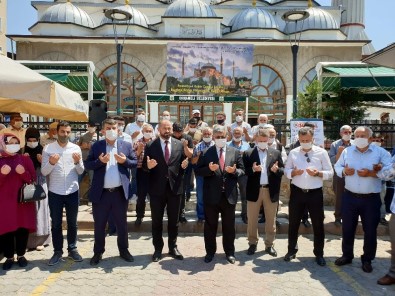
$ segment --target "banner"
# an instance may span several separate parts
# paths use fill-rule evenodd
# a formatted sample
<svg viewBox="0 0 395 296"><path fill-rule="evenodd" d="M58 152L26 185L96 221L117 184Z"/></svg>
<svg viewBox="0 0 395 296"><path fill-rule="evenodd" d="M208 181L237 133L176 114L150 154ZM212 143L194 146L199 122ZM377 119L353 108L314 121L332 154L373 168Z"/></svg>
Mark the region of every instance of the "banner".
<svg viewBox="0 0 395 296"><path fill-rule="evenodd" d="M233 97L229 96L225 97L221 96L183 96L171 95L151 94L147 94L146 99L147 97L147 101L154 102L197 102L201 103L208 102L206 103L213 102L220 102L224 103L237 102L244 102L246 101L246 97Z"/></svg>
<svg viewBox="0 0 395 296"><path fill-rule="evenodd" d="M192 95L215 96L250 96L252 85L253 45L244 44L178 43L168 43L167 48L167 93L187 96Z"/></svg>
<svg viewBox="0 0 395 296"><path fill-rule="evenodd" d="M309 122L310 123L314 124L314 132L313 143L323 148L324 148L324 132L323 121L319 119L301 119L299 120L291 120L290 122L291 138L291 143L295 143L298 139L298 132L301 127L304 127L305 123Z"/></svg>

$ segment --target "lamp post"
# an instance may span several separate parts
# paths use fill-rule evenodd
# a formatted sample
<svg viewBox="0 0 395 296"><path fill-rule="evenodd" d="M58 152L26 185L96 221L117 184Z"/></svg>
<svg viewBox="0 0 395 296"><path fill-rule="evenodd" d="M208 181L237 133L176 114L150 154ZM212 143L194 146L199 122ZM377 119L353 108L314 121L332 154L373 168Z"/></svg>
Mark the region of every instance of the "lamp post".
<svg viewBox="0 0 395 296"><path fill-rule="evenodd" d="M125 1L125 5L111 9L105 10L105 16L112 21L115 40L116 45L117 61L117 105L116 114L119 115L121 114L121 56L127 32L130 24L130 20L132 19L132 15L127 9L129 1ZM117 24L121 24L126 22L127 25L122 44L119 43L117 31Z"/></svg>
<svg viewBox="0 0 395 296"><path fill-rule="evenodd" d="M290 23L294 23L295 27L294 33L294 37L292 40L291 35L293 33L288 33L291 46L292 55L293 59L293 118L297 113L297 59L300 41L302 33L303 25L304 20L310 16L309 12L305 10L292 10L283 14L282 18L286 23L286 27ZM298 22L302 24L300 27L299 37L298 38L297 30Z"/></svg>

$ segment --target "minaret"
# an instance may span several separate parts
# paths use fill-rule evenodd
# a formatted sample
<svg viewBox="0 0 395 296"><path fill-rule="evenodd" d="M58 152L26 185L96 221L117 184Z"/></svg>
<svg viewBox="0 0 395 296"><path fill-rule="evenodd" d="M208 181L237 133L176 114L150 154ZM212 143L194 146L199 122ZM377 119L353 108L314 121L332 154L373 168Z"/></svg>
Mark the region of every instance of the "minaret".
<svg viewBox="0 0 395 296"><path fill-rule="evenodd" d="M332 0L332 6L338 7L339 9L344 10L341 17L341 29L347 36L347 40L370 40L365 31L365 0ZM370 43L362 47L362 55L369 55L375 52L374 46Z"/></svg>
<svg viewBox="0 0 395 296"><path fill-rule="evenodd" d="M233 77L232 76L233 80L235 77L235 63L233 60L233 67L232 65L233 71L233 75L232 73Z"/></svg>
<svg viewBox="0 0 395 296"><path fill-rule="evenodd" d="M183 55L182 62L182 78L186 77L185 76L185 59Z"/></svg>
<svg viewBox="0 0 395 296"><path fill-rule="evenodd" d="M223 58L222 53L221 51L221 55L220 68L220 73L223 74Z"/></svg>

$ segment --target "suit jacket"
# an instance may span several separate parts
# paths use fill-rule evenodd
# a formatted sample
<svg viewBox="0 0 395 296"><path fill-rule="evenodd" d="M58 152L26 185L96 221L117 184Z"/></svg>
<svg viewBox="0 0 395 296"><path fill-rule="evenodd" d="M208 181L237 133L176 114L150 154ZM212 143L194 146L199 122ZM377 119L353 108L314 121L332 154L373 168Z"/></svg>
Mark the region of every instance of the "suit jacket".
<svg viewBox="0 0 395 296"><path fill-rule="evenodd" d="M279 199L279 194L282 176L284 173L284 165L282 159L281 154L278 150L269 147L267 150L267 155L266 162L265 166L268 177L269 190L270 198L272 202L277 202ZM255 161L257 165L261 165L258 151L258 147L255 147L246 151L243 155L243 160L245 168L245 172L248 177L246 193L247 199L249 201L256 202L259 196L261 172L253 172L252 167ZM276 173L272 173L271 168L277 160L279 169Z"/></svg>
<svg viewBox="0 0 395 296"><path fill-rule="evenodd" d="M175 195L179 195L183 193L183 183L184 169L182 169L181 164L186 158L183 147L182 142L174 138L171 139L171 151L168 165L165 161L164 154L161 146L160 137L146 144L143 161L143 169L148 173L150 187L148 189L149 196L156 195L163 195L166 191L167 181L169 182L171 190ZM147 156L157 161L157 165L153 168L149 170L147 166Z"/></svg>
<svg viewBox="0 0 395 296"><path fill-rule="evenodd" d="M94 173L90 190L89 194L89 198L91 202L96 202L100 201L103 189L104 183L104 179L106 171L106 164L100 161L99 157L102 153L106 155L106 140L101 140L94 143L91 148L89 154L87 158L84 162L84 165L87 170L93 170ZM122 140L117 140L117 146L118 154L123 153L126 157L126 161L122 164L118 164L118 169L120 174L122 186L125 194L125 199L129 199L130 185L130 168L137 166L137 158L131 144Z"/></svg>
<svg viewBox="0 0 395 296"><path fill-rule="evenodd" d="M199 158L195 172L196 175L204 177L204 182L203 195L204 203L214 205L219 203L222 195L222 188L225 187L225 194L230 204L237 204L237 185L238 177L244 175L244 167L240 152L240 151L232 147L226 146L225 159L225 166L232 166L236 163L236 170L234 174L227 173L225 170L221 172L220 168L213 172L209 167L209 163L219 164L219 160L216 146L215 145L203 151Z"/></svg>

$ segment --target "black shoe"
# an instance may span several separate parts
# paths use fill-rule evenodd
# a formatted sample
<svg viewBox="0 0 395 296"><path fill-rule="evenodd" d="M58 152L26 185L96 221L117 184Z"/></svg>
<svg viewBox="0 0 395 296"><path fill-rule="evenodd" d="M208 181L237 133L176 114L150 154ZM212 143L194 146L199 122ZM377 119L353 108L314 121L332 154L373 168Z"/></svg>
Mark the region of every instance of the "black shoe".
<svg viewBox="0 0 395 296"><path fill-rule="evenodd" d="M22 268L27 266L28 264L28 263L27 259L23 256L22 256L17 259L17 260L19 267L23 267Z"/></svg>
<svg viewBox="0 0 395 296"><path fill-rule="evenodd" d="M325 266L326 264L326 262L324 258L323 257L317 256L316 259L316 263L320 266Z"/></svg>
<svg viewBox="0 0 395 296"><path fill-rule="evenodd" d="M362 262L362 270L367 273L371 273L373 270L373 266L372 268L371 262L367 261L363 261L365 262Z"/></svg>
<svg viewBox="0 0 395 296"><path fill-rule="evenodd" d="M116 236L117 234L117 232L115 231L110 231L112 232L108 232L108 236Z"/></svg>
<svg viewBox="0 0 395 296"><path fill-rule="evenodd" d="M176 246L175 248L171 249L168 254L174 258L179 260L183 260L184 257L183 256L179 251Z"/></svg>
<svg viewBox="0 0 395 296"><path fill-rule="evenodd" d="M259 224L261 224L265 223L265 217L261 217L258 221Z"/></svg>
<svg viewBox="0 0 395 296"><path fill-rule="evenodd" d="M277 253L273 246L271 247L267 247L265 250L265 252L274 257L277 257Z"/></svg>
<svg viewBox="0 0 395 296"><path fill-rule="evenodd" d="M179 218L179 222L183 224L187 223L189 221L184 217L186 216L183 216Z"/></svg>
<svg viewBox="0 0 395 296"><path fill-rule="evenodd" d="M257 247L257 245L255 244L251 244L248 249L247 251L247 255L251 255L255 254Z"/></svg>
<svg viewBox="0 0 395 296"><path fill-rule="evenodd" d="M213 254L206 254L205 259L204 257L204 262L207 263L209 263L213 260L214 256Z"/></svg>
<svg viewBox="0 0 395 296"><path fill-rule="evenodd" d="M135 221L135 225L140 226L142 224L143 218L137 217Z"/></svg>
<svg viewBox="0 0 395 296"><path fill-rule="evenodd" d="M76 249L69 251L68 256L68 258L72 259L75 262L82 262L83 260L83 259L79 253L78 253L77 249Z"/></svg>
<svg viewBox="0 0 395 296"><path fill-rule="evenodd" d="M342 226L342 222L340 218L335 219L335 223L334 221L335 226L340 227Z"/></svg>
<svg viewBox="0 0 395 296"><path fill-rule="evenodd" d="M382 218L381 218L379 223L382 225L387 226L389 225L389 223L384 217Z"/></svg>
<svg viewBox="0 0 395 296"><path fill-rule="evenodd" d="M309 220L302 220L302 222L301 222L306 228L310 228L311 226L311 222L310 224Z"/></svg>
<svg viewBox="0 0 395 296"><path fill-rule="evenodd" d="M232 255L227 255L226 258L229 263L234 264L235 262L235 257Z"/></svg>
<svg viewBox="0 0 395 296"><path fill-rule="evenodd" d="M161 260L162 256L162 255L161 251L155 251L152 257L152 261L155 262L157 262Z"/></svg>
<svg viewBox="0 0 395 296"><path fill-rule="evenodd" d="M248 218L246 214L242 215L241 214L241 218L244 224L248 224Z"/></svg>
<svg viewBox="0 0 395 296"><path fill-rule="evenodd" d="M134 260L133 256L132 256L128 250L129 249L125 249L125 250L120 251L120 257L124 259L125 261L129 262L133 262Z"/></svg>
<svg viewBox="0 0 395 296"><path fill-rule="evenodd" d="M6 270L4 271L11 269L12 265L13 267L14 262L14 258L10 258L6 260L3 264L3 270Z"/></svg>
<svg viewBox="0 0 395 296"><path fill-rule="evenodd" d="M100 253L95 253L93 257L91 258L90 263L91 266L95 266L99 264L99 263L102 259L102 254Z"/></svg>
<svg viewBox="0 0 395 296"><path fill-rule="evenodd" d="M291 261L291 260L296 258L296 252L294 251L292 252L288 252L284 257L284 261L288 262Z"/></svg>
<svg viewBox="0 0 395 296"><path fill-rule="evenodd" d="M347 265L345 264L350 264L352 263L352 259L347 258L343 256L335 260L335 265L340 266Z"/></svg>

